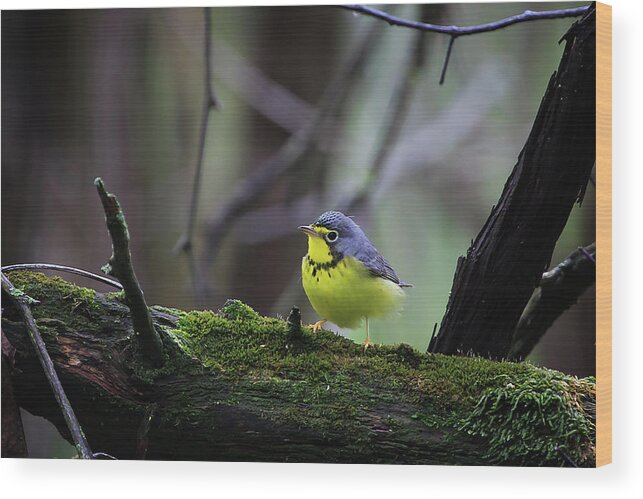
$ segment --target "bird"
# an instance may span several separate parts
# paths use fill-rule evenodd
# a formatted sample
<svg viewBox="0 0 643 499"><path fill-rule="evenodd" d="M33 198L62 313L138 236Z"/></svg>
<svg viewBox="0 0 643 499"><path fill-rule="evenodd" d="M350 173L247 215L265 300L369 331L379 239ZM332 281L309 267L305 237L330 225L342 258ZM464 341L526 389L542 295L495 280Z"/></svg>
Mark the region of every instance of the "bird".
<svg viewBox="0 0 643 499"><path fill-rule="evenodd" d="M308 251L302 260L302 286L313 308L323 318L311 326L314 332L320 331L325 323L329 321L342 328L357 329L361 324L363 318L366 322L366 335L363 345L365 350L373 345L369 335L369 318L383 318L391 313L399 310L406 294L403 289L413 285L401 281L393 267L382 256L357 223L351 218L338 211L325 211L311 224L297 227L308 237Z"/></svg>

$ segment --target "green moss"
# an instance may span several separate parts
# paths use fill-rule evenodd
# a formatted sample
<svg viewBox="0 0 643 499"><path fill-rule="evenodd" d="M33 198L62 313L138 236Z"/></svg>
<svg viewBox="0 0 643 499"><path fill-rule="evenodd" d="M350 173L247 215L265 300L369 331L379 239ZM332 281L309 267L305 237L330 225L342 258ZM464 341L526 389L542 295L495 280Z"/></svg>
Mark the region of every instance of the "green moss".
<svg viewBox="0 0 643 499"><path fill-rule="evenodd" d="M444 426L445 422L445 418L441 416L437 418L434 414L430 414L415 413L410 416L412 420L418 420L422 422L426 427L431 428L439 428Z"/></svg>
<svg viewBox="0 0 643 499"><path fill-rule="evenodd" d="M94 290L74 285L58 277L48 277L41 273L29 271L16 271L8 273L8 277L16 288L40 303L32 308L32 312L35 318L60 318L64 316L63 322L71 326L86 325L88 318L100 319L101 307L96 303Z"/></svg>
<svg viewBox="0 0 643 499"><path fill-rule="evenodd" d="M553 371L531 367L533 376L517 381L507 375L502 386L487 390L479 400L469 417L463 422L461 429L471 434L487 438L490 444L487 456L492 463L510 462L519 464L537 462L542 465L560 465L593 466L595 459L595 425L591 416L585 412L584 398L595 391L593 382L587 379L581 380Z"/></svg>
<svg viewBox="0 0 643 499"><path fill-rule="evenodd" d="M116 300L120 302L124 302L125 298L125 294L123 290L119 290L121 291L111 292L105 293L106 300L107 299L112 299Z"/></svg>
<svg viewBox="0 0 643 499"><path fill-rule="evenodd" d="M19 288L28 294L40 294L45 295L54 291L62 295L66 298L81 301L92 302L95 297L95 291L90 289L77 286L59 277L48 277L41 273L30 271L15 271L7 273L15 287Z"/></svg>
<svg viewBox="0 0 643 499"><path fill-rule="evenodd" d="M187 339L189 351L196 355L206 368L233 379L248 381L252 385L242 385L241 392L257 390L264 397L275 400L274 407L267 408L265 415L274 421L284 420L323 432L351 420L346 416L356 411L353 402L364 389L353 377L342 371L341 366L346 364L346 354L357 354L361 349L351 341L328 332L312 333L308 331L294 339L287 323L281 319L262 317L246 305L237 301L229 301L218 314L211 311L195 311L186 313L178 320L178 334ZM306 411L292 409L298 404L305 404ZM232 396L222 403L237 403L236 399ZM288 404L280 404L279 401L288 401Z"/></svg>
<svg viewBox="0 0 643 499"><path fill-rule="evenodd" d="M219 314L209 311L188 312L178 322L179 333L188 339L187 346L206 367L225 375L252 380L254 387L278 400L305 404L306 411L294 410L292 404L276 404L267 411L272 419L281 419L322 430L339 421L350 421L359 413L387 403L413 403L424 409L410 416L431 428L452 427L489 441L489 460L498 463L521 463L524 458L538 456L542 464L563 464L569 459L580 465L590 465L594 454L594 426L589 415L584 412L581 398L594 389L592 379L581 380L524 363L495 362L486 359L422 354L405 345L375 347L363 353L362 348L349 340L329 332L312 333L306 328L295 342L285 321L259 316L249 307L237 301L229 302ZM361 407L355 407L355 400L363 401Z"/></svg>
<svg viewBox="0 0 643 499"><path fill-rule="evenodd" d="M184 311L171 307L167 307L158 305L154 305L150 307L153 311L156 311L168 314L177 317L182 317L185 313ZM123 292L119 292L120 295Z"/></svg>
<svg viewBox="0 0 643 499"><path fill-rule="evenodd" d="M251 307L238 300L227 300L220 312L222 316L232 320L257 321L260 317Z"/></svg>
<svg viewBox="0 0 643 499"><path fill-rule="evenodd" d="M122 210L120 209L119 209L116 214L116 219L119 225L121 225L124 229L126 233L128 238L129 238L128 226Z"/></svg>

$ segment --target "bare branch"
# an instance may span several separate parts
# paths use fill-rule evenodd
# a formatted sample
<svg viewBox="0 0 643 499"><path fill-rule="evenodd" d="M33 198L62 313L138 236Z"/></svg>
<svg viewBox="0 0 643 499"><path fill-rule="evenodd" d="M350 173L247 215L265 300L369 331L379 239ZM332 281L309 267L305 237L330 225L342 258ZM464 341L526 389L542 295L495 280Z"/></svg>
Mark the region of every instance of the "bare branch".
<svg viewBox="0 0 643 499"><path fill-rule="evenodd" d="M155 365L162 364L162 345L160 337L153 324L151 315L133 268L129 246L129 234L124 215L115 196L107 192L102 179L96 178L95 183L104 208L106 222L112 242L113 252L108 263L103 268L104 272L118 278L122 285L125 293L125 298L131 312L133 325L135 332L142 350Z"/></svg>
<svg viewBox="0 0 643 499"><path fill-rule="evenodd" d="M556 319L576 301L596 279L596 243L592 244L586 247L580 247L565 258L565 260L543 275L540 285L535 291L525 309L516 328L508 357L513 360L522 360L527 357Z"/></svg>
<svg viewBox="0 0 643 499"><path fill-rule="evenodd" d="M432 32L451 35L453 38L498 30L519 23L538 20L577 17L584 15L587 11L589 6L567 9L544 11L533 11L527 10L520 14L485 24L469 26L448 26L431 24L404 19L387 13L381 10L371 7L363 5L341 5L337 7L380 19L385 21L392 26L398 26L415 29L428 32Z"/></svg>
<svg viewBox="0 0 643 499"><path fill-rule="evenodd" d="M439 82L440 85L444 84L446 73L450 59L453 46L456 38L455 36L451 36L449 42L445 58L443 65Z"/></svg>
<svg viewBox="0 0 643 499"><path fill-rule="evenodd" d="M15 287L7 277L2 272L2 288L8 298L20 313L46 377L53 391L56 400L60 408L80 458L85 459L93 459L93 454L63 388L35 321L30 309L30 304L35 301Z"/></svg>
<svg viewBox="0 0 643 499"><path fill-rule="evenodd" d="M204 92L201 125L196 166L193 179L190 207L185 231L176 243L175 250L183 252L187 254L191 280L195 297L198 298L197 285L197 268L193 248L193 240L194 228L198 207L198 203L205 151L209 118L212 110L220 107L212 88L211 45L211 17L210 8L205 7L204 12Z"/></svg>
<svg viewBox="0 0 643 499"><path fill-rule="evenodd" d="M415 33L415 38L411 42L404 65L393 89L388 111L386 114L389 118L380 141L366 181L362 187L351 195L349 199L340 204L340 210L347 212L351 212L371 199L375 191L374 186L380 179L382 170L400 137L410 106L417 77L423 67L424 61L424 37L422 33Z"/></svg>

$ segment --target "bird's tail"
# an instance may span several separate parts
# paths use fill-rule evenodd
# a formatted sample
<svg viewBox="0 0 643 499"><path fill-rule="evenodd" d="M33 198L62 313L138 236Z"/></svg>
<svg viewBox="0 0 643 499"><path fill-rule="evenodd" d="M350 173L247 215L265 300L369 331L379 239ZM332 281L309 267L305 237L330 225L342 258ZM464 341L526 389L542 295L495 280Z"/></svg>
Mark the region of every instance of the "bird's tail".
<svg viewBox="0 0 643 499"><path fill-rule="evenodd" d="M408 287L413 287L414 285L410 283L405 282L401 282L400 281L399 286L403 288Z"/></svg>

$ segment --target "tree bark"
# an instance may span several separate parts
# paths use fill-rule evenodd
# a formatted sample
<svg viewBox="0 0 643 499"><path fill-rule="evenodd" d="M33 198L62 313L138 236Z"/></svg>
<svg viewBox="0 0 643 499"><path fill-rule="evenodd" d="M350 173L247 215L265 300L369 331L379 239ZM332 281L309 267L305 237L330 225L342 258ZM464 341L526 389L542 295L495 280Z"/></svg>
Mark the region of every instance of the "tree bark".
<svg viewBox="0 0 643 499"><path fill-rule="evenodd" d="M579 379L530 365L420 353L405 345L375 347L365 353L358 344L329 332L314 333L303 327L295 310L287 321L263 317L238 301L229 301L219 313L204 311L185 312L153 306L153 321L162 338L165 355L163 367L153 369L139 352L128 310L120 293L102 294L32 272L10 272L9 277L15 286L40 303L31 308L68 396L94 452L104 452L121 459L142 459L360 463L573 465L593 466L595 385L592 379ZM22 407L53 422L66 438L70 438L17 311L7 302L1 328L16 352L12 381L17 403Z"/></svg>
<svg viewBox="0 0 643 499"><path fill-rule="evenodd" d="M564 37L566 45L558 70L551 78L528 139L508 180L499 201L465 256L459 258L447 309L438 333L429 347L429 351L448 354L469 353L497 359L506 358L509 352L513 334L520 317L543 273L549 265L554 247L575 202L581 202L595 159L595 77L596 69L595 46L595 6L586 15L572 26Z"/></svg>
<svg viewBox="0 0 643 499"><path fill-rule="evenodd" d="M27 457L27 450L22 421L18 405L16 402L13 391L13 372L12 365L15 357L15 350L2 332L2 356L1 360L2 378L1 408L2 414L2 425L1 454L2 458L15 457Z"/></svg>
<svg viewBox="0 0 643 499"><path fill-rule="evenodd" d="M596 243L592 244L586 247L581 247L573 252L552 270L544 274L539 287L535 291L521 317L515 332L509 354L509 359L520 361L525 359L540 340L545 333L560 315L577 301L587 288L596 282Z"/></svg>

